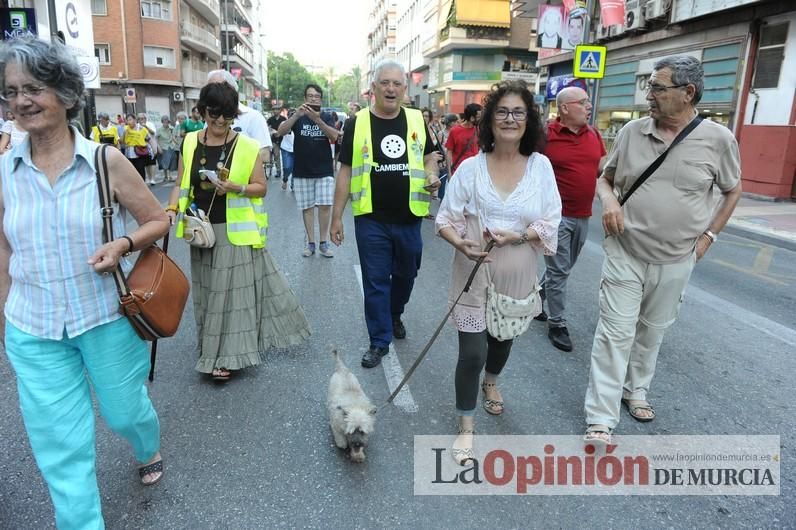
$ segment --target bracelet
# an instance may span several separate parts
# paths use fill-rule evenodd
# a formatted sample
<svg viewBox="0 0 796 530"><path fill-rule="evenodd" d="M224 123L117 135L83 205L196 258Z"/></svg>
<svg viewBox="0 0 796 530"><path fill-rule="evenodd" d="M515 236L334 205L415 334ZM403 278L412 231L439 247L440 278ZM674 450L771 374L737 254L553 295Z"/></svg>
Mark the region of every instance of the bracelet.
<svg viewBox="0 0 796 530"><path fill-rule="evenodd" d="M529 239L528 240L527 230L523 231L521 235L520 240L513 243L514 246L518 246L527 243Z"/></svg>
<svg viewBox="0 0 796 530"><path fill-rule="evenodd" d="M246 191L246 185L244 184L242 185L241 186L241 190L239 192L240 195L244 195Z"/></svg>
<svg viewBox="0 0 796 530"><path fill-rule="evenodd" d="M177 212L177 205L175 205L171 204L173 205L168 205L165 209L166 212Z"/></svg>
<svg viewBox="0 0 796 530"><path fill-rule="evenodd" d="M128 244L128 250L122 255L126 256L129 256L133 251L134 245L133 241L129 236L125 235L120 237L120 239L124 239L127 240Z"/></svg>
<svg viewBox="0 0 796 530"><path fill-rule="evenodd" d="M709 229L708 229L703 232L703 235L707 236L710 239L711 243L716 243L714 242L718 239L717 238L716 234Z"/></svg>

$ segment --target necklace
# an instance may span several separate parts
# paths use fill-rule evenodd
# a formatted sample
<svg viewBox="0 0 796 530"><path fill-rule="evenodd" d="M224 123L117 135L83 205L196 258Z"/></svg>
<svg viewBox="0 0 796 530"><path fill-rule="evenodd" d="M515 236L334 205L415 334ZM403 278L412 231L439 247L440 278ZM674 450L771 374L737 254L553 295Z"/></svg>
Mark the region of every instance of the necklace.
<svg viewBox="0 0 796 530"><path fill-rule="evenodd" d="M224 166L224 164L226 157L226 151L227 141L230 129L227 128L218 162L216 163L217 170L221 170ZM207 129L205 129L204 134L204 143L201 144L200 160L199 161L202 169L206 169L207 158L206 154L207 138Z"/></svg>

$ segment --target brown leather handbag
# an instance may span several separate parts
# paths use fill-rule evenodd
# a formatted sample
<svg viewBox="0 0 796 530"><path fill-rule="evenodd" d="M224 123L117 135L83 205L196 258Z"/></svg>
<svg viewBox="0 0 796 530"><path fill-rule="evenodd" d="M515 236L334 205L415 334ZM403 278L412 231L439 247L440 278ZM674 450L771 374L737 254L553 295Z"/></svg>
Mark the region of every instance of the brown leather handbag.
<svg viewBox="0 0 796 530"><path fill-rule="evenodd" d="M173 336L178 329L190 289L189 281L176 263L164 251L154 244L142 250L132 270L126 279L120 266L112 273L119 293L120 312L126 316L142 339L153 341L161 338ZM111 201L106 152L108 145L102 145L95 152L95 163L103 225L103 241L108 242L113 240L112 218L114 211Z"/></svg>

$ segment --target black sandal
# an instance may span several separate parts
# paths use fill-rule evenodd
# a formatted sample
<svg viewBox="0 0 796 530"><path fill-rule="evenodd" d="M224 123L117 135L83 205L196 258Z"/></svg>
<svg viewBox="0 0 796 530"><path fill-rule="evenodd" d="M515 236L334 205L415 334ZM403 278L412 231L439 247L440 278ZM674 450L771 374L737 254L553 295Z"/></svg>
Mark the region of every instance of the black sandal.
<svg viewBox="0 0 796 530"><path fill-rule="evenodd" d="M159 482L163 477L163 463L162 458L155 462L141 467L138 470L139 476L141 483L145 486L150 486L155 484ZM151 482L144 482L144 477L154 473L161 473L156 479Z"/></svg>

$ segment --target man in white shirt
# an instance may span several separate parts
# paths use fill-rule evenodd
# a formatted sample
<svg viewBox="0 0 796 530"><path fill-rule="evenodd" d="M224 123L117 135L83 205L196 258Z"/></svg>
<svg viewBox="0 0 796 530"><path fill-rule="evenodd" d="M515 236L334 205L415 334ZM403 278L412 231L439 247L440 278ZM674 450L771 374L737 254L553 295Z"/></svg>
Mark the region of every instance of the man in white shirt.
<svg viewBox="0 0 796 530"><path fill-rule="evenodd" d="M270 159L270 152L272 144L267 123L264 117L257 111L239 102L239 114L235 119L232 126L233 130L238 131L254 139L259 143L261 160L264 162ZM225 70L213 70L208 73L207 83L223 82L227 83L238 91L238 86L237 81L231 73Z"/></svg>

